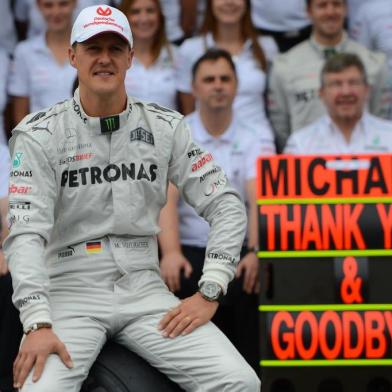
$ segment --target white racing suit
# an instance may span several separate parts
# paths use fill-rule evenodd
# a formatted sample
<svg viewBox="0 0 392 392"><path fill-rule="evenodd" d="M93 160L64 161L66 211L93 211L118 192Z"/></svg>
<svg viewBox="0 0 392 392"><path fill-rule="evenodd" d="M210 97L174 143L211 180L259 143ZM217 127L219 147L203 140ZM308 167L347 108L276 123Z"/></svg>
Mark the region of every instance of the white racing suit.
<svg viewBox="0 0 392 392"><path fill-rule="evenodd" d="M9 217L11 229L4 246L12 277L14 289L13 301L20 311L21 320L25 329L37 322L51 322L55 332L65 344L75 365L73 369L67 369L57 355L50 355L40 382L32 383L30 374L22 391L78 391L90 368L108 336L139 354L185 389L191 391L257 391L260 381L230 343L211 322L186 336L172 339L163 338L157 328L158 322L169 309L180 302L170 293L159 275L157 248L158 219L161 208L165 205L168 180L179 188L183 196L211 226L202 281L206 280L218 282L226 292L228 282L233 278L246 228L246 215L236 191L230 187L223 172L213 170L215 165L211 155L192 142L189 131L180 114L154 104L147 104L128 98L126 110L119 115L103 118L88 117L83 111L77 90L73 99L58 104L46 111L27 116L14 130L10 145L13 166L10 181L10 202Z"/></svg>

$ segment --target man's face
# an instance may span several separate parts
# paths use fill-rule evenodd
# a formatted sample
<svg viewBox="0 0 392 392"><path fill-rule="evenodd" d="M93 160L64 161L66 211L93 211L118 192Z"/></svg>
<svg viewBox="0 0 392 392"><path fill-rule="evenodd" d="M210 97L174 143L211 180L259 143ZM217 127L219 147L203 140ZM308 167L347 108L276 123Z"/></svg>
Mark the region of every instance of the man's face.
<svg viewBox="0 0 392 392"><path fill-rule="evenodd" d="M37 4L46 22L49 31L63 31L71 26L73 13L76 4L76 0L37 0Z"/></svg>
<svg viewBox="0 0 392 392"><path fill-rule="evenodd" d="M341 121L350 121L359 119L362 115L365 107L369 89L363 78L362 74L357 67L353 66L338 73L329 73L324 76L324 84L320 91L320 96L324 103L330 115L334 120Z"/></svg>
<svg viewBox="0 0 392 392"><path fill-rule="evenodd" d="M311 20L312 20L314 32L325 37L333 38L338 35L343 31L344 21L346 14L346 5L344 0L312 0L310 5L308 8L308 13Z"/></svg>
<svg viewBox="0 0 392 392"><path fill-rule="evenodd" d="M225 58L219 58L221 59L210 61L205 61L201 63L196 73L193 83L193 93L196 99L198 100L201 107L203 106L210 110L217 110L230 108L236 94L237 86L237 82L235 74L233 70Z"/></svg>
<svg viewBox="0 0 392 392"><path fill-rule="evenodd" d="M85 89L94 94L105 96L119 93L120 89L124 89L124 81L126 73L132 62L133 52L129 47L128 43L117 34L108 32L97 35L81 43L77 43L75 48L70 48L69 55L71 65L77 69L80 87Z"/></svg>

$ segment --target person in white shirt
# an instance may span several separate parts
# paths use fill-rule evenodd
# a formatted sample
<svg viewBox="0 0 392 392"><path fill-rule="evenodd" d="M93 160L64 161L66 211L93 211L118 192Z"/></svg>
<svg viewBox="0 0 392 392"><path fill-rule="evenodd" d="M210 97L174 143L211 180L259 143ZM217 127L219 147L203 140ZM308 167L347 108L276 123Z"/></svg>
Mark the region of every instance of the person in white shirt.
<svg viewBox="0 0 392 392"><path fill-rule="evenodd" d="M390 82L392 85L392 8L390 0L372 0L374 1L364 3L356 13L356 19L354 19L350 25L350 35L357 41L371 50L380 51L387 55L390 74Z"/></svg>
<svg viewBox="0 0 392 392"><path fill-rule="evenodd" d="M154 102L172 109L177 109L176 68L175 70L176 58L176 47L168 42L165 31L165 19L160 4L158 0L123 0L120 6L120 8L127 16L132 28L135 45L134 51L133 66L128 70L125 81L126 91L141 100L149 102Z"/></svg>
<svg viewBox="0 0 392 392"><path fill-rule="evenodd" d="M47 24L47 32L22 42L17 45L12 66L8 89L8 93L13 97L14 122L19 123L28 113L37 111L53 105L72 96L72 86L76 76L76 71L69 63L68 58L69 40L72 24L72 16L77 0L38 0L37 4Z"/></svg>
<svg viewBox="0 0 392 392"><path fill-rule="evenodd" d="M241 121L231 107L236 93L237 81L234 64L229 53L220 49L211 49L198 59L193 68L193 91L198 104L198 110L186 117L193 136L201 148L210 151L214 159L225 172L229 180L239 193L248 208L248 235L243 247L241 259L235 279L231 285L232 294L224 299L213 320L230 339L247 361L258 371L258 313L257 309L258 271L259 262L255 252L258 240L257 229L257 207L255 193L256 161L260 155L270 155L275 153L274 142L268 131L263 134L263 141L259 139L258 131L254 124ZM185 298L198 287L198 282L202 274L203 262L210 230L207 222L199 218L195 210L186 203L174 186L170 186L168 194L168 203L161 213L160 222L162 230L159 238L162 253L161 262L161 273L169 288L181 298ZM212 183L208 172L200 179L209 185L209 192L214 192L215 187L220 185ZM195 156L201 152L196 150Z"/></svg>
<svg viewBox="0 0 392 392"><path fill-rule="evenodd" d="M47 25L45 19L42 15L37 3L37 0L15 0L15 4L14 8L15 16L18 25L18 29L22 37L31 38L35 36L44 34L47 29ZM76 0L76 6L74 12L74 20L82 9L89 6L103 4L110 4L111 0Z"/></svg>
<svg viewBox="0 0 392 392"><path fill-rule="evenodd" d="M344 20L347 13L346 0L308 0L308 12L313 24L313 31L310 39L294 47L289 51L275 58L269 78L268 105L269 118L276 134L279 150L283 148L290 134L313 122L325 113L325 108L319 98L318 93L320 86L319 74L326 60L337 53L355 53L360 57L366 69L371 90L369 97L369 111L373 114L385 118L389 118L390 112L391 89L388 83L388 68L385 54L373 52L348 37L344 30Z"/></svg>
<svg viewBox="0 0 392 392"><path fill-rule="evenodd" d="M6 107L8 97L7 96L7 81L10 69L10 60L9 55L6 50L0 47L0 144L6 144L8 139L6 130L4 128L5 123L4 120L4 111Z"/></svg>
<svg viewBox="0 0 392 392"><path fill-rule="evenodd" d="M200 36L194 37L184 41L179 50L178 71L178 87L182 112L187 115L195 109L194 98L192 94L191 69L196 60L209 48L215 47L227 50L232 56L237 69L239 85L234 104L234 110L238 117L260 125L260 133L262 128L270 127L264 108L264 92L266 88L266 75L269 61L279 52L275 42L271 37L259 37L251 21L250 8L250 0L212 0L207 3L205 17Z"/></svg>
<svg viewBox="0 0 392 392"><path fill-rule="evenodd" d="M8 54L12 54L17 41L17 37L14 22L14 16L12 12L11 4L11 0L2 0L0 3L0 15L2 16L2 20L0 26L0 49L7 50Z"/></svg>
<svg viewBox="0 0 392 392"><path fill-rule="evenodd" d="M311 30L310 21L307 14L305 0L251 0L252 6L252 19L255 26L261 34L270 35L274 38L278 45L281 52L285 52L295 45L310 37Z"/></svg>
<svg viewBox="0 0 392 392"><path fill-rule="evenodd" d="M321 80L320 97L328 113L315 122L291 135L283 152L290 154L313 154L392 153L392 122L378 118L366 112L366 104L369 94L369 86L364 65L355 54L342 53L335 56L326 62L321 73Z"/></svg>

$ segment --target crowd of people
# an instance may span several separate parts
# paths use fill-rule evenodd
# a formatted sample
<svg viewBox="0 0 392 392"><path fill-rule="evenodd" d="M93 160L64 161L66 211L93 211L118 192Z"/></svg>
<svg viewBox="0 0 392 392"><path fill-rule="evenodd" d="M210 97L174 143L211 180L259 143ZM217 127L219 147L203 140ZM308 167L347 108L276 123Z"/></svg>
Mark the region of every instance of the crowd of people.
<svg viewBox="0 0 392 392"><path fill-rule="evenodd" d="M80 116L78 78L79 68L68 59L73 22L84 7L96 6L98 15L104 16L108 5L119 8L126 16L132 28L134 53L131 66L125 74L125 87L127 95L152 105L170 128L178 121L178 112L182 114L194 140L202 150L208 151L204 161L214 160L219 166L202 173L200 180L211 194L228 179L247 207L248 228L235 276L213 319L251 366L259 373L257 296L260 289L259 264L256 254L258 239L255 187L257 157L277 154L392 153L392 7L389 0L228 0L4 0L0 4L3 21L0 27L0 218L1 242L8 236L8 192L19 193L24 190L12 183L18 177L29 177L29 171L20 170L21 155L10 156L7 146L12 130L31 113L38 113L28 120L33 122L44 116L49 107L75 96ZM208 249L209 225L187 204L196 197L181 191L171 182L167 194L167 203L160 213L160 272L169 289L180 298L188 298L198 290ZM18 311L11 302L12 284L3 253L0 248L0 391L13 390L12 366L24 328L18 322ZM29 205L9 205L10 217L22 219L30 214L21 215L19 209L30 210ZM196 149L188 152L195 165L193 172L205 165L196 159L202 153ZM227 176L214 183L208 181L222 169ZM18 307L21 299L16 294L13 301ZM66 158L72 155L64 148ZM68 138L73 137L71 126ZM13 332L10 339L10 324Z"/></svg>

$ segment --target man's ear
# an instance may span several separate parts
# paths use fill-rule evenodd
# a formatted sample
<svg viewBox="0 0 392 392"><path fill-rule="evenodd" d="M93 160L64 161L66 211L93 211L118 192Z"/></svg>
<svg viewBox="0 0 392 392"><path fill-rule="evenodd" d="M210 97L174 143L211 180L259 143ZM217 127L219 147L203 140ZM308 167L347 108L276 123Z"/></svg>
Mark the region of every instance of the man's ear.
<svg viewBox="0 0 392 392"><path fill-rule="evenodd" d="M75 51L73 47L70 47L68 50L69 61L72 67L76 68L76 64Z"/></svg>

